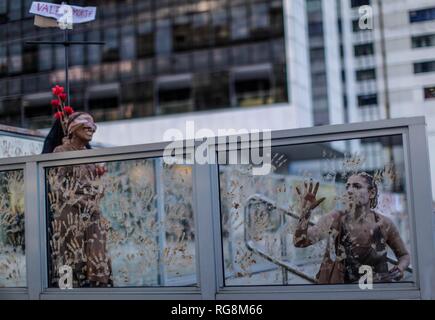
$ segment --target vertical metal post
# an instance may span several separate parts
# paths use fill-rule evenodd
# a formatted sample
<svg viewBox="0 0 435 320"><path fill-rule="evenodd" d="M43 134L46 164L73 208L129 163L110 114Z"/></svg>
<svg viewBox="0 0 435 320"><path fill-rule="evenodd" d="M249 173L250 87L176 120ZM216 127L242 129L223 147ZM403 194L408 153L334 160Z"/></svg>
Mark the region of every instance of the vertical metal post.
<svg viewBox="0 0 435 320"><path fill-rule="evenodd" d="M70 105L70 95L69 76L68 72L69 66L69 44L68 29L65 29L64 32L64 39L65 45L64 43L65 55L65 84L67 96L67 105Z"/></svg>
<svg viewBox="0 0 435 320"><path fill-rule="evenodd" d="M201 289L202 299L207 300L214 300L217 289L216 284L216 280L217 276L215 266L216 261L215 250L216 244L214 240L214 234L212 200L212 192L211 175L212 165L201 165L195 164L193 167L193 190L194 208L196 251L195 259L197 268L197 275L199 275L199 282Z"/></svg>
<svg viewBox="0 0 435 320"><path fill-rule="evenodd" d="M42 270L41 251L43 250L40 246L40 225L39 206L34 204L39 204L39 185L38 168L36 162L27 162L25 168L24 174L25 188L25 237L27 281L29 296L30 300L39 299L42 291Z"/></svg>
<svg viewBox="0 0 435 320"><path fill-rule="evenodd" d="M411 205L412 205L416 223L415 230L418 251L417 260L413 264L417 263L421 297L423 299L435 299L435 271L434 267L435 263L435 239L433 231L435 224L435 220L432 211L432 198L431 185L429 176L430 168L426 130L426 126L423 124L409 126L409 150L411 185L412 194L411 195Z"/></svg>
<svg viewBox="0 0 435 320"><path fill-rule="evenodd" d="M155 183L155 187L157 195L157 220L158 232L157 236L158 242L158 275L157 277L159 286L165 286L167 283L167 278L165 262L164 255L164 251L166 247L166 230L165 221L164 198L163 167L163 162L161 158L159 158L154 160Z"/></svg>

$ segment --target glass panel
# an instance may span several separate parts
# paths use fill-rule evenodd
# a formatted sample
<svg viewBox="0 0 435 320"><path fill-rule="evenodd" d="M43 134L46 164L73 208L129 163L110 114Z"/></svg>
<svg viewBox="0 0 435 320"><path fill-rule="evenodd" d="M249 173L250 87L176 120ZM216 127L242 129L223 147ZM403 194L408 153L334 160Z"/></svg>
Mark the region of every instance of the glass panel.
<svg viewBox="0 0 435 320"><path fill-rule="evenodd" d="M24 179L23 170L16 170L12 171L6 171L0 172L0 266L0 287L26 287L26 271L24 221Z"/></svg>
<svg viewBox="0 0 435 320"><path fill-rule="evenodd" d="M192 197L192 170L191 166L167 165L159 158L108 162L104 164L87 164L48 168L46 172L48 197L49 253L49 287L59 287L59 267L66 265L71 267L73 276L73 287L109 287L170 286L192 286L197 284L195 257L195 238Z"/></svg>
<svg viewBox="0 0 435 320"><path fill-rule="evenodd" d="M369 266L373 276L373 282L413 282L413 277L410 265L411 229L407 205L403 141L401 135L276 147L271 148L271 171L265 175L252 175L253 165L227 164L219 166L222 235L225 285L276 285L358 283L361 276L359 268L364 265ZM334 279L328 281L326 256L327 252L342 272ZM404 271L403 278L399 281L400 269ZM399 260L399 268L394 267Z"/></svg>
<svg viewBox="0 0 435 320"><path fill-rule="evenodd" d="M0 129L0 158L14 157L21 156L41 154L43 143L43 137L30 137L23 135L14 135L9 131L4 131ZM33 132L29 131L29 136Z"/></svg>

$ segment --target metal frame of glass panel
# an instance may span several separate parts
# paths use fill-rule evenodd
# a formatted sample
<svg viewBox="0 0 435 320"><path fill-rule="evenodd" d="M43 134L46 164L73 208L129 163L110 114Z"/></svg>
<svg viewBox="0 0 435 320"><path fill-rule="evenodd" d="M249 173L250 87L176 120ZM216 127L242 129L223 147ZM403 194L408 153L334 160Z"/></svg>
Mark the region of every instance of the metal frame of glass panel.
<svg viewBox="0 0 435 320"><path fill-rule="evenodd" d="M209 299L345 299L435 299L435 263L434 218L432 212L432 203L429 162L424 117L416 117L381 121L278 131L272 132L272 147L276 146L370 137L398 134L402 135L405 158L406 190L411 229L412 249L411 254L414 272L414 283L379 284L372 290L360 290L357 285L330 285L252 286L224 287L220 219L220 206L218 165L193 165L193 197L195 226L196 266L197 278L199 287L148 287L126 288L76 288L69 291L47 287L47 271L45 195L45 168L58 165L70 165L83 163L161 157L167 143L159 143L64 153L48 154L24 157L0 159L0 171L15 169L24 169L25 185L25 219L27 288L0 288L0 299ZM213 150L218 150L219 143L213 143ZM191 148L186 152L193 152Z"/></svg>

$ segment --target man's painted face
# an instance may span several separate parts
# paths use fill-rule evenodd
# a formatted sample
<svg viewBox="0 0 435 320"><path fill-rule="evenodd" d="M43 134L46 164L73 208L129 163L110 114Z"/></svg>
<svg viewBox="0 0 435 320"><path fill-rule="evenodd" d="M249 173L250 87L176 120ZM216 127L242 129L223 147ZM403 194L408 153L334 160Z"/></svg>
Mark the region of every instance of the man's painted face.
<svg viewBox="0 0 435 320"><path fill-rule="evenodd" d="M348 178L346 185L346 193L351 204L355 207L364 206L370 203L371 193L369 188L369 184L367 182L365 178L359 175L353 175Z"/></svg>
<svg viewBox="0 0 435 320"><path fill-rule="evenodd" d="M93 135L95 131L94 128L86 125L84 125L75 130L76 131L72 134L76 135L79 138L84 141L90 142L92 139Z"/></svg>

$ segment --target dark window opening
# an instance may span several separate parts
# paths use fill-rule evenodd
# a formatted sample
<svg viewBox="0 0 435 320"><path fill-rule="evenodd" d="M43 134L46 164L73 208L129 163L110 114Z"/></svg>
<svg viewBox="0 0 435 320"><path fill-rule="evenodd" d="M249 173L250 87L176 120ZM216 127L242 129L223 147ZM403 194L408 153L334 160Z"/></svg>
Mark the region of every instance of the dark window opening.
<svg viewBox="0 0 435 320"><path fill-rule="evenodd" d="M429 8L418 10L410 11L409 14L410 23L415 23L428 21L435 20L435 7L433 8Z"/></svg>
<svg viewBox="0 0 435 320"><path fill-rule="evenodd" d="M173 26L172 35L173 39L172 39L174 51L177 52L188 50L192 48L192 27L191 23L190 16L180 16L175 19Z"/></svg>
<svg viewBox="0 0 435 320"><path fill-rule="evenodd" d="M370 5L370 0L351 0L351 8L354 8L366 5Z"/></svg>
<svg viewBox="0 0 435 320"><path fill-rule="evenodd" d="M2 101L0 101L0 115L1 123L4 124L11 126L21 126L23 125L21 121L21 106L22 102L19 98L17 99L6 99Z"/></svg>
<svg viewBox="0 0 435 320"><path fill-rule="evenodd" d="M414 73L417 74L422 73L435 72L435 61L426 61L424 62L414 63Z"/></svg>
<svg viewBox="0 0 435 320"><path fill-rule="evenodd" d="M26 102L27 105L24 109L25 126L32 129L36 128L47 127L51 126L53 119L53 110L49 103L43 103L40 101L36 103L35 102L31 103Z"/></svg>
<svg viewBox="0 0 435 320"><path fill-rule="evenodd" d="M368 44L355 45L354 48L354 54L356 57L372 55L374 54L374 47L372 43L368 43Z"/></svg>
<svg viewBox="0 0 435 320"><path fill-rule="evenodd" d="M38 71L38 49L36 45L25 45L23 49L24 49L23 56L22 61L23 59L23 68L24 73L34 73Z"/></svg>
<svg viewBox="0 0 435 320"><path fill-rule="evenodd" d="M103 47L102 60L104 62L114 62L119 60L120 56L119 51L118 30L119 29L111 28L106 30L105 29L104 36L105 46Z"/></svg>
<svg viewBox="0 0 435 320"><path fill-rule="evenodd" d="M360 70L356 71L356 77L357 81L373 80L376 79L376 70L374 69L366 69L364 70Z"/></svg>
<svg viewBox="0 0 435 320"><path fill-rule="evenodd" d="M221 108L226 108L230 106L229 87L229 76L228 72L225 71L221 72L217 72L209 74L201 74L195 75L194 81L195 103L195 110L205 110Z"/></svg>
<svg viewBox="0 0 435 320"><path fill-rule="evenodd" d="M358 96L358 105L361 106L377 105L378 103L378 99L377 94L369 94L367 95L362 95Z"/></svg>
<svg viewBox="0 0 435 320"><path fill-rule="evenodd" d="M271 87L270 78L260 78L258 79L243 79L235 81L235 94L236 92L237 105L243 107L267 104L272 103L271 98L272 99L270 91Z"/></svg>
<svg viewBox="0 0 435 320"><path fill-rule="evenodd" d="M89 109L93 116L96 122L101 121L108 121L115 120L119 119L119 102L117 96L112 96L114 97L90 98L88 102Z"/></svg>
<svg viewBox="0 0 435 320"><path fill-rule="evenodd" d="M431 86L433 87L428 87L424 88L424 96L426 100L433 99L435 99L435 86Z"/></svg>
<svg viewBox="0 0 435 320"><path fill-rule="evenodd" d="M251 13L250 18L251 28L250 33L252 38L259 39L264 39L269 37L270 29L270 19L269 12L268 3L259 3L250 5L250 11Z"/></svg>
<svg viewBox="0 0 435 320"><path fill-rule="evenodd" d="M193 111L192 91L190 87L183 87L179 88L160 88L158 92L159 110L159 114L169 114L186 112Z"/></svg>
<svg viewBox="0 0 435 320"><path fill-rule="evenodd" d="M418 48L435 46L435 34L432 34L428 35L416 36L412 37L412 47L414 48Z"/></svg>

